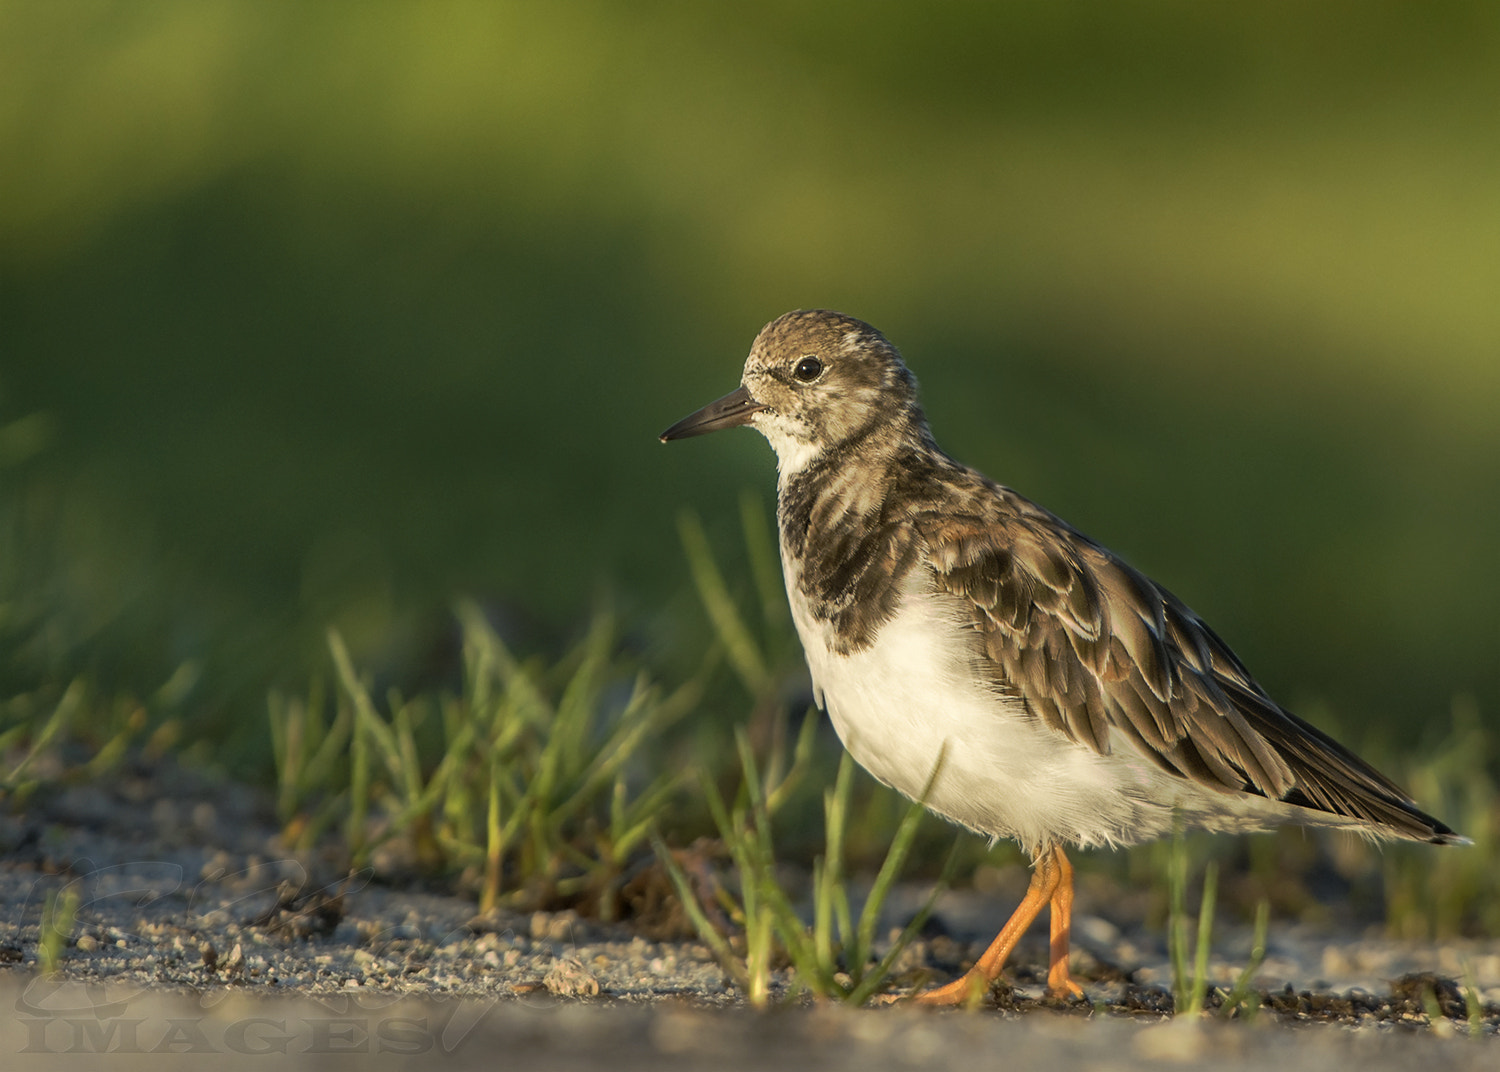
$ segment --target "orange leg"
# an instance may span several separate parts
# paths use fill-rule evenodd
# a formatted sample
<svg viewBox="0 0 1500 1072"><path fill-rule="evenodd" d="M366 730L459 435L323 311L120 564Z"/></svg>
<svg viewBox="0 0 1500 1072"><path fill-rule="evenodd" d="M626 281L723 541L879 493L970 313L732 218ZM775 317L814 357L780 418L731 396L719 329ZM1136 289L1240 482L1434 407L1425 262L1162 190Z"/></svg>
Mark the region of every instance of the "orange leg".
<svg viewBox="0 0 1500 1072"><path fill-rule="evenodd" d="M1048 991L1050 996L1065 998L1080 998L1084 996L1082 988L1071 979L1069 968L1072 905L1073 901L1073 870L1070 862L1060 847L1055 847L1051 852L1059 867L1060 877L1050 903L1050 958L1048 978Z"/></svg>
<svg viewBox="0 0 1500 1072"><path fill-rule="evenodd" d="M998 976L1018 941L1045 906L1051 905L1051 960L1048 977L1049 993L1061 997L1079 997L1083 990L1070 979L1068 960L1073 892L1071 865L1060 848L1053 847L1037 858L1029 888L1021 904L974 967L962 977L944 986L915 995L916 1002L934 1005L957 1005L983 994Z"/></svg>

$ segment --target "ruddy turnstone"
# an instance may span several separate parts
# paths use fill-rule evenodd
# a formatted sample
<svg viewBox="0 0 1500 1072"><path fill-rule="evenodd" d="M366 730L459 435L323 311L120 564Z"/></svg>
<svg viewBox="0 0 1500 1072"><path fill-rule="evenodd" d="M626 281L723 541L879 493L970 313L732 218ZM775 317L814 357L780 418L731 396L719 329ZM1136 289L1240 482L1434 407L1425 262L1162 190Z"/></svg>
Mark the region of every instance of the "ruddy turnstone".
<svg viewBox="0 0 1500 1072"><path fill-rule="evenodd" d="M792 614L811 673L815 695L853 757L878 779L944 816L985 836L1017 840L1034 861L1032 882L1021 905L968 975L918 997L932 1004L954 1004L996 978L1017 941L1045 905L1051 908L1049 991L1056 996L1082 995L1068 968L1073 873L1063 846L1122 846L1162 836L1179 823L1220 832L1247 832L1289 823L1350 829L1366 835L1446 844L1464 841L1363 760L1271 699L1216 633L1177 597L1035 503L947 456L935 443L918 402L916 381L893 346L873 326L832 311L796 311L768 323L753 343L739 388L663 431L663 442L749 423L765 435L777 454L780 551Z"/></svg>

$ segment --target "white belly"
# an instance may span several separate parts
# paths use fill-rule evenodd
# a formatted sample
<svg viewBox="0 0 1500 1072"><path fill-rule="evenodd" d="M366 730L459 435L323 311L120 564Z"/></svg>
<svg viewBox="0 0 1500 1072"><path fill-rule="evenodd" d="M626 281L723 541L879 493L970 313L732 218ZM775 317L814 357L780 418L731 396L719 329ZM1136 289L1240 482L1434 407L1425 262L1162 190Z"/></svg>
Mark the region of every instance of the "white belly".
<svg viewBox="0 0 1500 1072"><path fill-rule="evenodd" d="M1219 793L1165 773L1128 743L1118 741L1110 754L1101 755L1053 730L1027 712L1018 700L989 687L960 620L957 600L931 591L925 572L917 569L909 582L898 612L865 650L846 656L832 652L825 641L829 626L814 619L794 585L789 585L792 611L819 698L849 753L875 777L913 799L921 797L936 769L939 773L926 798L928 808L979 833L1018 840L1032 854L1056 842L1083 845L1129 844L1170 833L1177 808L1186 822L1222 830L1260 829L1286 817L1287 806L1242 794Z"/></svg>

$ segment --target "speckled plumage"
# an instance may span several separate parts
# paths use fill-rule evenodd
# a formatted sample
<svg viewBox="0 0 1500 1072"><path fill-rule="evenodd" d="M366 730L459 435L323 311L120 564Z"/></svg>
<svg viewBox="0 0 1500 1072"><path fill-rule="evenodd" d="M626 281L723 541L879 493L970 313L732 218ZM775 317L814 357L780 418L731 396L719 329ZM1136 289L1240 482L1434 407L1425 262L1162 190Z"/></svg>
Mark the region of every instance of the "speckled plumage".
<svg viewBox="0 0 1500 1072"><path fill-rule="evenodd" d="M851 753L873 774L910 796L919 797L943 757L926 804L935 811L989 836L1016 838L1040 863L1056 850L1070 902L1072 882L1059 846L1128 843L1167 834L1177 819L1213 830L1247 831L1284 823L1345 827L1365 834L1446 843L1462 840L1366 762L1273 702L1219 637L1179 599L1041 507L949 457L936 446L918 401L916 382L893 346L869 324L829 311L798 311L767 324L752 346L739 389L663 433L664 441L748 422L766 435L779 457L778 524L789 599L819 698Z"/></svg>

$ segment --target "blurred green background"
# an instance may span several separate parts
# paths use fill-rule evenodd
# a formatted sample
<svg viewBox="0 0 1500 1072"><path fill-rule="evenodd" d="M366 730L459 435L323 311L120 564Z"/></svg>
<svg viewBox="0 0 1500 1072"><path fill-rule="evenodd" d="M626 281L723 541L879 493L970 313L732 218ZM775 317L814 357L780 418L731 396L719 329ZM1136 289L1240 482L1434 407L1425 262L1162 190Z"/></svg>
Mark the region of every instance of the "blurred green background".
<svg viewBox="0 0 1500 1072"><path fill-rule="evenodd" d="M1500 696L1500 6L1492 3L759 3L323 3L5 0L0 5L0 658L10 686L63 667L123 688L150 690L185 661L196 669L194 709L260 729L265 685L323 664L323 628L337 623L364 658L418 666L457 593L484 598L540 646L567 635L606 591L638 644L669 663L702 641L674 518L691 504L733 563L743 489L773 496L772 454L753 432L661 447L656 432L736 384L747 345L763 322L792 307L836 307L882 327L917 371L937 438L955 455L1040 501L1166 583L1213 623L1277 696L1359 741L1414 742L1444 733L1453 696L1471 694L1493 725Z"/></svg>

